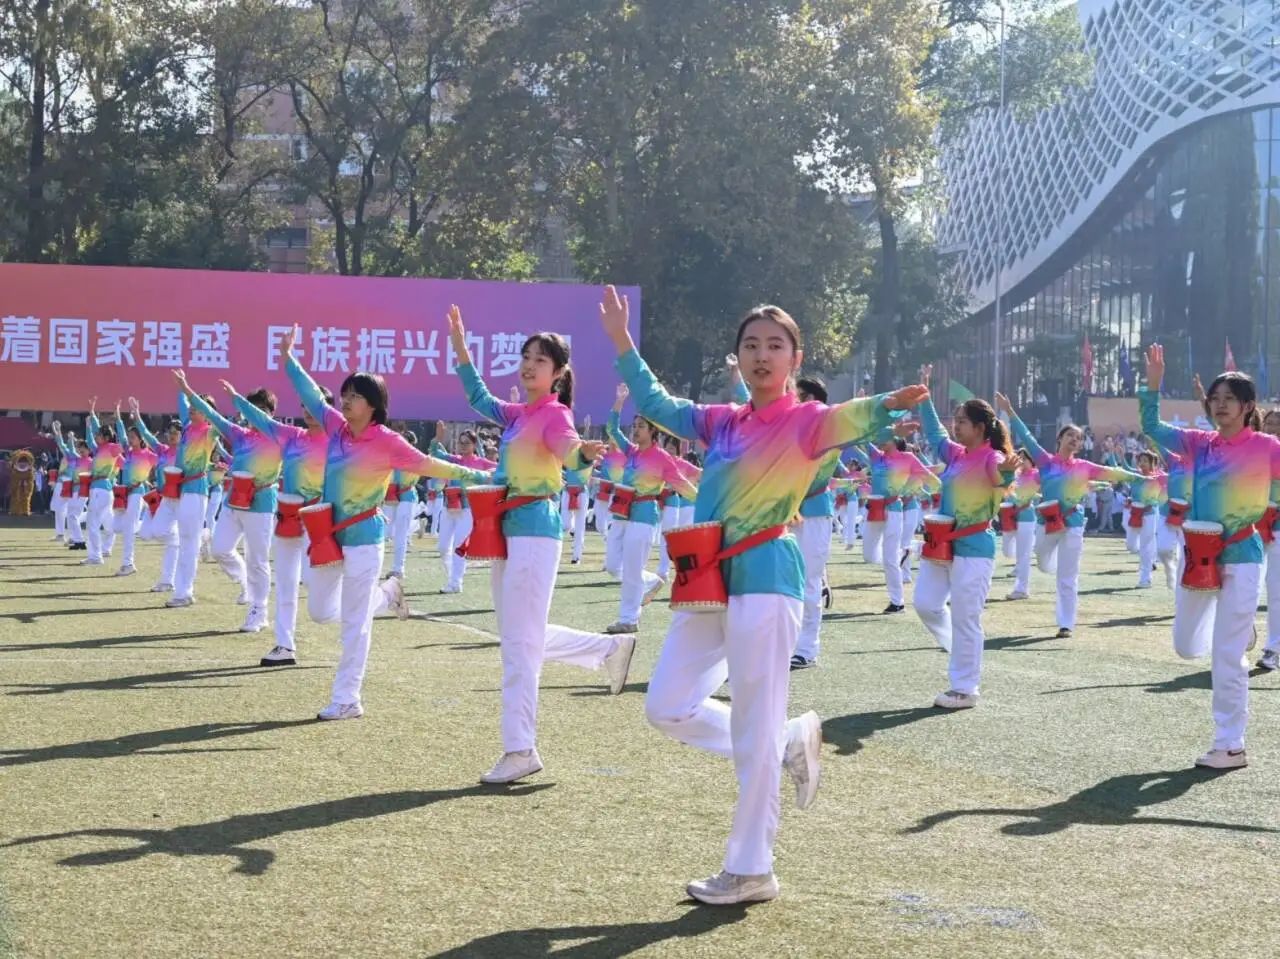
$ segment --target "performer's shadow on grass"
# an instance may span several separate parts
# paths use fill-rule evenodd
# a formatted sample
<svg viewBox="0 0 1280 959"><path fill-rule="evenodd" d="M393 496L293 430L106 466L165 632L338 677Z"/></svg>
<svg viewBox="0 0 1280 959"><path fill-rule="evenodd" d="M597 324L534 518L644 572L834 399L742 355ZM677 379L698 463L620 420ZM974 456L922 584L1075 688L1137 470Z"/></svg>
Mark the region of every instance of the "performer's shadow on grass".
<svg viewBox="0 0 1280 959"><path fill-rule="evenodd" d="M188 688L213 689L234 687L239 684L197 682L201 680L249 676L286 675L304 670L332 668L321 665L289 667L287 671L265 669L256 665L193 669L112 677L98 680L28 684L0 684L0 688L12 690L5 695L14 696L48 695L72 692L93 691L142 690L162 685L166 688Z"/></svg>
<svg viewBox="0 0 1280 959"><path fill-rule="evenodd" d="M271 747L224 747L160 748L173 747L320 723L317 718L299 720L228 723L209 723L129 734L110 738L23 749L0 749L0 767L33 764L68 759L90 759L113 758L137 755L150 756L232 751L252 751Z"/></svg>
<svg viewBox="0 0 1280 959"><path fill-rule="evenodd" d="M553 956L571 959L608 959L633 953L643 948L670 940L696 937L713 931L718 927L738 922L746 918L748 906L694 907L675 919L662 922L546 927L506 931L480 937L460 946L432 955L428 959L488 959L492 957L520 957L524 959ZM569 947L560 944L577 942Z"/></svg>
<svg viewBox="0 0 1280 959"><path fill-rule="evenodd" d="M1065 647L1057 647L1041 649L1033 649L1029 648L1045 642L1051 642L1057 639L1055 635L1034 636L1023 634L988 638L984 644L984 650L989 651L1021 651L1044 652L1066 652Z"/></svg>
<svg viewBox="0 0 1280 959"><path fill-rule="evenodd" d="M149 636L140 634L127 636L86 639L63 642L35 643L18 643L0 644L0 652L28 652L37 650L66 649L130 648L135 644L146 644L183 639L198 639L225 635L226 630L203 630L205 631L173 633ZM171 647L175 649L188 649L196 647Z"/></svg>
<svg viewBox="0 0 1280 959"><path fill-rule="evenodd" d="M1212 673L1208 669L1197 672L1183 674L1159 681L1112 684L1102 684L1040 691L1039 695L1055 695L1065 693L1107 689L1119 689L1136 688L1151 693L1175 693L1194 690L1212 690ZM1249 686L1250 692L1264 692L1273 691L1280 687L1268 686ZM1269 674L1268 670L1256 668L1249 672L1250 677Z"/></svg>
<svg viewBox="0 0 1280 959"><path fill-rule="evenodd" d="M1143 809L1179 798L1196 785L1219 778L1223 771L1191 767L1176 770L1120 775L1085 788L1061 801L1039 807L958 809L932 814L902 832L907 834L922 833L951 820L968 817L994 817L1019 819L1000 828L1002 833L1012 836L1031 837L1048 835L1063 831L1074 825L1112 826L1133 824L1166 825L1253 833L1278 834L1280 830L1267 827L1186 818L1139 815Z"/></svg>
<svg viewBox="0 0 1280 959"><path fill-rule="evenodd" d="M835 745L837 755L851 755L862 749L864 742L876 733L931 718L938 718L947 715L945 711L932 707L916 707L903 709L870 711L829 718L822 723L822 734L824 742Z"/></svg>
<svg viewBox="0 0 1280 959"><path fill-rule="evenodd" d="M77 608L58 608L47 610L27 612L0 612L0 619L12 619L24 625L33 625L37 620L63 616L84 616L104 614L134 613L138 611L131 607L102 607L89 609Z"/></svg>
<svg viewBox="0 0 1280 959"><path fill-rule="evenodd" d="M265 874L276 858L272 850L253 848L253 844L291 832L323 828L347 822L404 812L443 801L476 797L522 797L550 788L555 784L547 783L500 789L480 785L463 788L427 791L417 790L380 793L326 801L269 812L240 815L213 822L164 829L112 828L83 829L16 839L2 845L10 847L82 837L134 840L135 845L76 854L57 861L63 866L97 866L130 862L152 855L232 857L238 861L233 872L254 877Z"/></svg>

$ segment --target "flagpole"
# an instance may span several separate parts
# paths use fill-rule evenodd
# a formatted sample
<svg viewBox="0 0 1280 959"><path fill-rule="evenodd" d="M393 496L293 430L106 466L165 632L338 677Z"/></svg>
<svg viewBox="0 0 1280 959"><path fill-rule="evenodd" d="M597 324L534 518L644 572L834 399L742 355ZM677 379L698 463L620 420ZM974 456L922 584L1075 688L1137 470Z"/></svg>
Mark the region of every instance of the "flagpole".
<svg viewBox="0 0 1280 959"><path fill-rule="evenodd" d="M996 180L996 247L994 293L994 304L993 393L1001 390L1001 286L1003 259L1004 201L1003 193L1005 149L1005 34L1006 13L1004 0L1000 0L999 65L999 93L997 122L999 126L997 139Z"/></svg>

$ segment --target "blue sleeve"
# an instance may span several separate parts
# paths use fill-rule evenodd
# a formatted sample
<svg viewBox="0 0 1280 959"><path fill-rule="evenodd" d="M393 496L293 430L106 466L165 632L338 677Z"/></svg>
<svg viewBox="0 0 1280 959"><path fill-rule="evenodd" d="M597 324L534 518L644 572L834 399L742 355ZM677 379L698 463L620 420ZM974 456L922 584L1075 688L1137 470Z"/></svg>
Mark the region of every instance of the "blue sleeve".
<svg viewBox="0 0 1280 959"><path fill-rule="evenodd" d="M1040 445L1023 422L1016 414L1011 414L1010 419L1013 434L1018 445L1027 449L1036 463L1041 464L1048 461L1049 455Z"/></svg>
<svg viewBox="0 0 1280 959"><path fill-rule="evenodd" d="M950 438L939 418L931 396L925 399L919 406L924 436L927 442L933 449L937 457L944 462L950 462Z"/></svg>
<svg viewBox="0 0 1280 959"><path fill-rule="evenodd" d="M749 389L746 385L740 373L734 384L733 391L733 400L740 404L745 404L751 401L751 397Z"/></svg>
<svg viewBox="0 0 1280 959"><path fill-rule="evenodd" d="M1150 437L1161 447L1167 451L1181 455L1185 455L1190 452L1190 445L1187 440L1191 431L1180 429L1160 420L1159 411L1159 392L1144 388L1138 392L1141 428L1143 432Z"/></svg>
<svg viewBox="0 0 1280 959"><path fill-rule="evenodd" d="M54 432L53 437L61 455L65 459L71 459L72 453L66 444L64 436Z"/></svg>
<svg viewBox="0 0 1280 959"><path fill-rule="evenodd" d="M116 432L118 444L125 450L129 449L128 439L122 416L117 416L115 422Z"/></svg>
<svg viewBox="0 0 1280 959"><path fill-rule="evenodd" d="M159 446L159 442L146 425L145 419L140 415L134 417L134 424L138 431L144 443L150 448L154 450Z"/></svg>
<svg viewBox="0 0 1280 959"><path fill-rule="evenodd" d="M433 438L430 444L430 455L438 459L448 462L457 463L459 459L456 455L450 454L447 450L438 440Z"/></svg>
<svg viewBox="0 0 1280 959"><path fill-rule="evenodd" d="M189 425L190 421L190 405L185 392L179 391L178 402L179 421L183 428Z"/></svg>
<svg viewBox="0 0 1280 959"><path fill-rule="evenodd" d="M91 412L88 416L87 421L87 434L86 439L92 453L96 453L98 444L97 441L97 434L100 428L100 422L96 414Z"/></svg>
<svg viewBox="0 0 1280 959"><path fill-rule="evenodd" d="M318 386L293 355L289 354L286 360L286 372L300 399L303 406L312 417L324 426L327 434L332 435L340 430L345 421L341 413L326 402Z"/></svg>
<svg viewBox="0 0 1280 959"><path fill-rule="evenodd" d="M465 391L469 405L484 418L503 426L508 424L503 404L492 394L472 364L464 363L457 366L456 371Z"/></svg>
<svg viewBox="0 0 1280 959"><path fill-rule="evenodd" d="M208 419L216 431L224 437L233 436L236 429L235 424L220 413L212 406L205 401L203 397L198 394L193 393L188 399L194 408Z"/></svg>
<svg viewBox="0 0 1280 959"><path fill-rule="evenodd" d="M675 436L687 439L700 439L708 443L711 437L702 435L699 429L700 421L704 419L699 413L699 406L686 399L674 398L663 388L636 350L632 349L615 360L615 367L630 390L631 397L641 414Z"/></svg>
<svg viewBox="0 0 1280 959"><path fill-rule="evenodd" d="M606 426L608 434L619 448L626 453L630 453L633 447L632 443L622 432L620 428L620 413L614 410L611 410Z"/></svg>

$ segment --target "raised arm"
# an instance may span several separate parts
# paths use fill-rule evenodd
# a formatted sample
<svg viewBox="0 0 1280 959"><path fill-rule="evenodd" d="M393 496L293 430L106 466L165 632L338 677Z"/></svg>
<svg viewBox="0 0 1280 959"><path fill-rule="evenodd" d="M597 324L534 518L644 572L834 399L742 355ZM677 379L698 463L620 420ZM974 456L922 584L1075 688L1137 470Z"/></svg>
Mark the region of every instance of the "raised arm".
<svg viewBox="0 0 1280 959"><path fill-rule="evenodd" d="M945 462L950 462L954 449L959 444L954 444L940 419L930 396L922 401L918 408L920 413L922 430L926 440L935 452L938 458Z"/></svg>
<svg viewBox="0 0 1280 959"><path fill-rule="evenodd" d="M191 389L182 370L175 370L175 377L181 377L179 382L193 408L207 419L215 430L224 438L233 438L240 428L233 422L218 411L200 395Z"/></svg>
<svg viewBox="0 0 1280 959"><path fill-rule="evenodd" d="M180 425L185 429L190 423L190 406L185 392L180 391L178 397L178 412Z"/></svg>
<svg viewBox="0 0 1280 959"><path fill-rule="evenodd" d="M607 434L624 453L630 454L635 446L621 430L620 415L619 410L615 409L610 412L606 426Z"/></svg>
<svg viewBox="0 0 1280 959"><path fill-rule="evenodd" d="M116 407L115 430L118 444L125 450L129 449L128 439L123 418L121 414L119 405Z"/></svg>
<svg viewBox="0 0 1280 959"><path fill-rule="evenodd" d="M1004 394L997 392L995 396L997 410L1006 413L1009 418L1016 445L1024 448L1031 454L1033 461L1042 466L1050 459L1050 455L1038 442L1030 431L1017 415L1008 399Z"/></svg>
<svg viewBox="0 0 1280 959"><path fill-rule="evenodd" d="M341 431L346 420L338 410L326 402L318 386L293 355L292 349L297 330L295 326L285 337L282 346L286 361L286 372L300 399L303 406L312 417L323 426L327 434L333 435Z"/></svg>
<svg viewBox="0 0 1280 959"><path fill-rule="evenodd" d="M136 399L131 396L129 402L134 424L144 444L149 448L157 451L161 444L148 428L140 412L140 408Z"/></svg>
<svg viewBox="0 0 1280 959"><path fill-rule="evenodd" d="M230 382L222 379L221 385L231 399L234 407L251 427L268 436L278 444L282 444L285 438L283 434L283 424L238 393Z"/></svg>
<svg viewBox="0 0 1280 959"><path fill-rule="evenodd" d="M816 457L829 450L872 438L877 432L893 423L896 411L913 408L929 395L927 388L921 385L912 385L891 393L882 394L872 397L854 398L840 404L824 408L817 421L817 427L806 438L809 444L808 455Z"/></svg>
<svg viewBox="0 0 1280 959"><path fill-rule="evenodd" d="M731 391L733 401L741 405L750 402L750 393L743 379L736 354L727 354L726 359L726 367L728 371Z"/></svg>
<svg viewBox="0 0 1280 959"><path fill-rule="evenodd" d="M96 414L96 396L87 417L87 434L86 439L92 453L96 453L98 445L97 437L100 427L100 422Z"/></svg>
<svg viewBox="0 0 1280 959"><path fill-rule="evenodd" d="M466 342L465 329L460 309L457 305L451 305L448 316L449 334L458 363L456 372L463 386L469 405L481 416L502 426L507 426L515 419L521 408L518 403L505 403L497 399L489 390L473 364Z"/></svg>
<svg viewBox="0 0 1280 959"><path fill-rule="evenodd" d="M1163 346L1154 343L1147 351L1146 373L1147 388L1138 391L1140 418L1142 431L1165 450L1180 455L1191 453L1196 443L1203 435L1202 431L1179 428L1161 421L1159 413L1160 398L1159 393L1164 371Z"/></svg>

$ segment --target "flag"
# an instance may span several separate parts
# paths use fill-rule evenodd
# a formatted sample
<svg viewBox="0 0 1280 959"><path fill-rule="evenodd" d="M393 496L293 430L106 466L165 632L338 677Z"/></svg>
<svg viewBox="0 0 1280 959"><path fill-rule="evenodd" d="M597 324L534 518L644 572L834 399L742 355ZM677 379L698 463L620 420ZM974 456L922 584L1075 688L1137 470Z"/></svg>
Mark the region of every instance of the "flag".
<svg viewBox="0 0 1280 959"><path fill-rule="evenodd" d="M1122 390L1126 392L1131 391L1133 387L1133 370L1131 364L1127 345L1122 345L1119 358L1119 373L1121 382Z"/></svg>
<svg viewBox="0 0 1280 959"><path fill-rule="evenodd" d="M1092 382L1094 370L1094 356L1087 330L1084 335L1082 350L1082 358L1083 388L1086 393L1092 392Z"/></svg>
<svg viewBox="0 0 1280 959"><path fill-rule="evenodd" d="M1270 394L1268 373L1266 355L1260 342L1258 348L1258 357L1256 377L1258 394L1264 400L1269 398Z"/></svg>
<svg viewBox="0 0 1280 959"><path fill-rule="evenodd" d="M1237 368L1233 353L1229 341L1227 337L1226 342L1223 368L1225 372L1231 372L1236 370Z"/></svg>
<svg viewBox="0 0 1280 959"><path fill-rule="evenodd" d="M963 403L975 397L973 393L960 383L954 380L949 380L948 391L948 398L952 406Z"/></svg>

